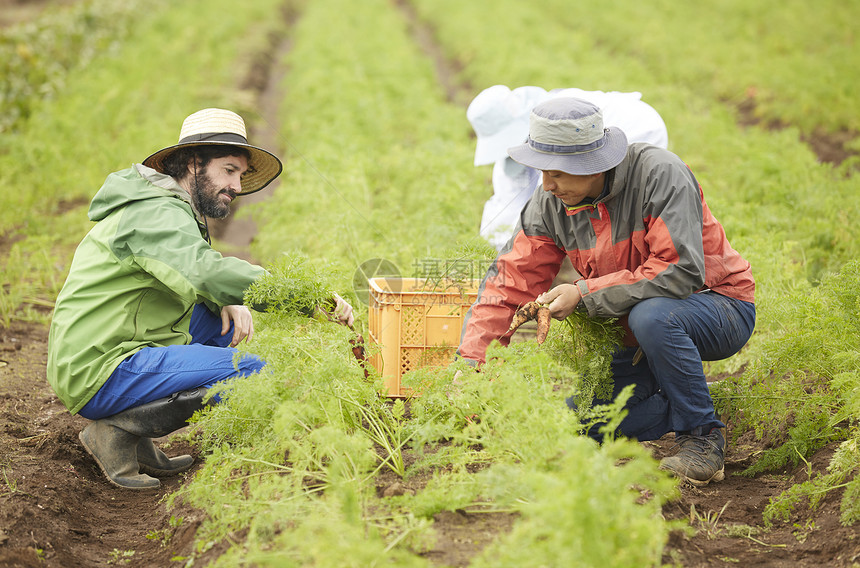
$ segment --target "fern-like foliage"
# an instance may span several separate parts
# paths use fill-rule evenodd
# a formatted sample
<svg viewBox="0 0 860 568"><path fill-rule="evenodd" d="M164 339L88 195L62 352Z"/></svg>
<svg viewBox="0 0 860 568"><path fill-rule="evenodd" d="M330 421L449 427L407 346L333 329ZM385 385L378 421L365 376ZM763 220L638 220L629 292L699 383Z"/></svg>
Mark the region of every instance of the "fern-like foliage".
<svg viewBox="0 0 860 568"><path fill-rule="evenodd" d="M826 473L817 476L803 483L795 485L771 500L764 513L764 519L767 525L771 525L776 519L785 522L789 521L791 513L798 504L806 501L811 509L817 508L827 493L838 488L844 488L840 519L843 525L848 526L860 520L860 477L855 476L860 466L860 436L855 432L853 436L841 444L835 453Z"/></svg>
<svg viewBox="0 0 860 568"><path fill-rule="evenodd" d="M559 365L568 370L571 375L579 377L575 396L578 406L583 407L588 405L593 398L608 399L612 393L614 384L610 366L614 350L620 345L623 331L615 318L601 318L589 317L583 311L575 310L570 316L561 322L553 322L549 335L543 347L555 360Z"/></svg>
<svg viewBox="0 0 860 568"><path fill-rule="evenodd" d="M300 315L309 316L313 314L318 306L323 306L330 310L333 306L332 301L333 294L323 266L311 262L308 257L299 253L285 253L280 259L267 267L268 272L256 280L246 291L244 300L245 304L270 312L283 315Z"/></svg>
<svg viewBox="0 0 860 568"><path fill-rule="evenodd" d="M742 474L749 475L797 464L829 442L843 440L840 449L834 456L828 472L791 488L773 501L766 512L766 520L785 519L793 507L806 498L814 508L826 491L843 488L842 519L846 525L857 521L860 508L857 504L858 486L856 480L846 482L860 467L857 450L860 414L860 261L851 261L840 272L824 278L818 287L794 291L776 311L783 322L786 332L769 340L762 350L762 356L751 364L741 377L719 383L714 389L715 402L724 416L731 416L736 422L735 433L753 429L760 439L766 439L771 447Z"/></svg>

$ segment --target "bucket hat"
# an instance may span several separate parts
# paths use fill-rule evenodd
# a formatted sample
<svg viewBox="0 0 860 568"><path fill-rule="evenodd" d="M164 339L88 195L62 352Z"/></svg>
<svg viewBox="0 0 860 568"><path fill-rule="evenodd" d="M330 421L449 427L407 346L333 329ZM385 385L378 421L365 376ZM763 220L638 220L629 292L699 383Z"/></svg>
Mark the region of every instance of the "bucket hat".
<svg viewBox="0 0 860 568"><path fill-rule="evenodd" d="M259 191L280 175L283 168L281 161L271 153L248 143L245 124L241 116L231 111L217 108L207 108L189 115L183 122L177 144L155 152L143 161L143 165L150 167L163 173L164 161L173 153L182 148L212 145L228 145L243 148L249 152L248 169L242 177L242 192L238 195L245 195Z"/></svg>
<svg viewBox="0 0 860 568"><path fill-rule="evenodd" d="M542 88L534 86L523 86L512 90L504 85L495 85L481 91L472 101L467 109L467 116L477 136L477 142L474 162L475 166L490 164L507 157L506 149L525 140L528 134L529 114L534 106L548 97L547 91Z"/></svg>
<svg viewBox="0 0 860 568"><path fill-rule="evenodd" d="M575 175L590 175L610 170L619 164L626 156L627 138L623 131L616 127L604 128L602 112L599 107L585 100L569 97L560 97L548 100L536 106L530 114L529 136L526 143L507 149L511 158L524 165L543 171L556 170Z"/></svg>

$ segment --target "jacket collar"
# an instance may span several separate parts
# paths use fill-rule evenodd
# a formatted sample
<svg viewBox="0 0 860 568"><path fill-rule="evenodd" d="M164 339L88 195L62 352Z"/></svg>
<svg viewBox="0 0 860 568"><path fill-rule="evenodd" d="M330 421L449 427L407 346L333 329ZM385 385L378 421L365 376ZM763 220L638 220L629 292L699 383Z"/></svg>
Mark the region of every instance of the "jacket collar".
<svg viewBox="0 0 860 568"><path fill-rule="evenodd" d="M179 185L175 178L142 164L134 164L135 168L140 175L150 183L155 186L169 191L190 205L199 224L204 224L204 220L202 215L196 208L189 193Z"/></svg>

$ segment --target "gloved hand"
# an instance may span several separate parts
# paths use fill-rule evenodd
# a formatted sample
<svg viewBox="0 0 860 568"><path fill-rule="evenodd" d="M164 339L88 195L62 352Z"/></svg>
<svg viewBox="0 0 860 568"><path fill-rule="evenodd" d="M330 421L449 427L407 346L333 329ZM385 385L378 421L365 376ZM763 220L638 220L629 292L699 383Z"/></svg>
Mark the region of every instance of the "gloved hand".
<svg viewBox="0 0 860 568"><path fill-rule="evenodd" d="M335 319L340 323L352 329L354 321L353 307L335 292L334 297L336 304L334 314Z"/></svg>
<svg viewBox="0 0 860 568"><path fill-rule="evenodd" d="M317 306L318 311L331 321L339 323L353 329L354 318L352 306L345 300L336 293L334 293L331 299L326 302L324 306Z"/></svg>

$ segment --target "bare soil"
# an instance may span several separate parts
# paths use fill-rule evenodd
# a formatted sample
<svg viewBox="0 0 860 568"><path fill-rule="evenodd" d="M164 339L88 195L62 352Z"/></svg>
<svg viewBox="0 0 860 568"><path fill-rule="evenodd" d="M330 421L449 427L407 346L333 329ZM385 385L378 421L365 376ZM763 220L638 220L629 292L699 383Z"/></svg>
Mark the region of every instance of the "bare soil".
<svg viewBox="0 0 860 568"><path fill-rule="evenodd" d="M858 155L858 153L850 148L850 144L858 135L857 131L843 130L835 132L828 132L819 127L813 134L801 134L801 140L809 146L820 162L838 166L847 159ZM757 103L755 97L755 89L748 89L745 97L736 107L739 125L747 127L754 126L761 127L771 130L782 130L790 125L780 121L762 121L756 114ZM853 174L857 167L848 173Z"/></svg>

